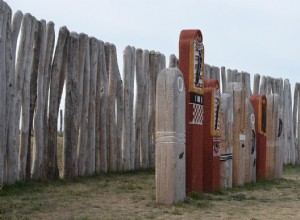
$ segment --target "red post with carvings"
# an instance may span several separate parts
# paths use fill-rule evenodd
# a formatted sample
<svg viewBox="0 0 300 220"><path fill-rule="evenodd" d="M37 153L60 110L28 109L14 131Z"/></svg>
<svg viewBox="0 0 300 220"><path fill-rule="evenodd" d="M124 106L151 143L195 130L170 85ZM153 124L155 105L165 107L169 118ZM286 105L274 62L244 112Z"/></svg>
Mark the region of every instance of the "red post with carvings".
<svg viewBox="0 0 300 220"><path fill-rule="evenodd" d="M209 80L205 80L204 97L204 130L203 134L204 138L204 142L203 147L204 147L203 154L203 191L208 192L212 192L220 188L220 145L221 139L219 111L220 113L220 93L219 82L213 78Z"/></svg>
<svg viewBox="0 0 300 220"><path fill-rule="evenodd" d="M256 140L256 176L257 179L265 179L266 177L266 171L267 165L266 156L266 135L267 109L267 100L265 95L253 95L251 96L250 97L250 101L254 109L255 118Z"/></svg>
<svg viewBox="0 0 300 220"><path fill-rule="evenodd" d="M200 30L182 30L180 34L179 47L179 62L178 66L183 74L186 91L186 189L187 193L194 192L203 192L203 117L204 109L203 105L204 81L204 50L202 34Z"/></svg>

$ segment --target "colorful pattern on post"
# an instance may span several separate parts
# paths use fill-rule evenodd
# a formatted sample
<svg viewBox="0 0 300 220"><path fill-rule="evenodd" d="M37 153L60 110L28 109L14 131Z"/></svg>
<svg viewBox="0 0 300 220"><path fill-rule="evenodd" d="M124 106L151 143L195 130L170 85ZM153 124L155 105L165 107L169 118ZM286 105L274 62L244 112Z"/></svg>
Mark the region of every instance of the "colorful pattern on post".
<svg viewBox="0 0 300 220"><path fill-rule="evenodd" d="M202 35L200 30L184 30L180 32L179 51L179 68L183 74L186 91L186 189L188 193L193 191L196 192L202 192L203 190L202 180L203 176L203 113L204 71L204 49L202 41Z"/></svg>
<svg viewBox="0 0 300 220"><path fill-rule="evenodd" d="M266 159L266 133L267 111L267 101L266 96L255 95L250 96L251 105L252 103L254 110L255 116L256 144L257 154L256 159L256 178L259 179L265 179L266 177L266 168L267 164Z"/></svg>
<svg viewBox="0 0 300 220"><path fill-rule="evenodd" d="M220 144L221 140L220 123L220 91L219 84L217 80L205 80L204 99L205 104L204 107L204 113L205 119L204 124L204 128L203 161L203 191L208 192L212 192L220 188Z"/></svg>

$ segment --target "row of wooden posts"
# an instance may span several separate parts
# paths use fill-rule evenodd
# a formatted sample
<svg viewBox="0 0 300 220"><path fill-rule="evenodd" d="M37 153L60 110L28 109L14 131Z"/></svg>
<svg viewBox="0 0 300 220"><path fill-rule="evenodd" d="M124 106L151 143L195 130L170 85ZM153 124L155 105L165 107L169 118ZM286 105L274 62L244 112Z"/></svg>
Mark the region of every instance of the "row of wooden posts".
<svg viewBox="0 0 300 220"><path fill-rule="evenodd" d="M52 179L60 176L64 178L71 178L109 171L126 171L144 168L154 168L154 157L155 145L154 141L156 88L156 78L158 74L166 65L165 56L159 52L137 49L131 46L126 47L123 54L123 72L122 77L119 70L116 48L113 44L104 42L93 37L69 31L66 27L60 27L55 47L55 31L53 22L39 21L29 14L24 14L18 10L13 16L10 8L5 2L0 1L1 30L0 55L1 72L0 97L1 104L0 111L0 185L12 183L16 181ZM59 170L57 160L57 131L59 107L62 97L65 98L64 119L64 133L62 163L62 170ZM66 92L64 97L63 92L64 87ZM32 129L34 133L32 142Z"/></svg>
<svg viewBox="0 0 300 220"><path fill-rule="evenodd" d="M71 33L66 27L60 27L55 46L55 31L53 22L39 21L29 14L18 11L13 15L9 6L1 0L0 5L0 157L0 185L13 183L17 181L53 179L58 177L71 178L109 171L119 172L144 168L155 168L155 136L156 88L157 76L166 66L166 57L159 52L137 49L131 46L126 47L123 54L123 75L120 74L115 46L84 34ZM300 86L296 83L294 98L294 109L292 110L291 94L289 82L270 78L255 75L253 94L262 94L279 93L283 137L280 145L284 150L284 163L299 163L299 131L298 124ZM246 81L246 93L250 95L250 75L228 70L225 78L225 68L210 67L206 65L205 78L215 78L221 82L223 92L230 86L229 82ZM62 161L62 170L59 170L57 160L57 128L59 108L62 98L65 98L64 123L64 137ZM177 59L175 55L170 55L169 67L177 67ZM228 137L234 133L229 123L222 135ZM232 117L228 111L226 118L230 121ZM66 97L62 96L64 87L66 92ZM225 100L222 105L230 105ZM33 141L31 131L34 130Z"/></svg>

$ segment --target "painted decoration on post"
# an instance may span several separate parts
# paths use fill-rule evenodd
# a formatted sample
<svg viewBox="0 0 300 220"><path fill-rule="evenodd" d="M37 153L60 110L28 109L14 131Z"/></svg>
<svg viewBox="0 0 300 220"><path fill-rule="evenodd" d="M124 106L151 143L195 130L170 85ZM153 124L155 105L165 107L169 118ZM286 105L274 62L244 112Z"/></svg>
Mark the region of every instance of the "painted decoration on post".
<svg viewBox="0 0 300 220"><path fill-rule="evenodd" d="M219 114L220 108L220 97L219 84L217 80L213 79L208 79L210 80L205 80L204 97L204 103L205 101L204 110L205 116L204 129L203 162L203 188L205 192L212 192L215 190L219 189L220 185L220 145L221 141L220 122Z"/></svg>
<svg viewBox="0 0 300 220"><path fill-rule="evenodd" d="M202 179L203 177L203 136L204 106L203 108L204 100L204 47L202 42L203 38L200 30L182 30L180 34L179 45L179 58L178 67L183 74L186 91L186 190L188 193L193 192L203 192L203 187Z"/></svg>

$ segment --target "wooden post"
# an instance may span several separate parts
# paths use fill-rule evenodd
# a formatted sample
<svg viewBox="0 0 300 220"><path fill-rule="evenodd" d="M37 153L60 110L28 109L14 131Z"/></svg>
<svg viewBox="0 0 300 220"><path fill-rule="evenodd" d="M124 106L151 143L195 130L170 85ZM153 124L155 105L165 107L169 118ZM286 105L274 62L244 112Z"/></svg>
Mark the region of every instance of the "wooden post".
<svg viewBox="0 0 300 220"><path fill-rule="evenodd" d="M117 75L118 67L117 60L116 49L115 45L111 44L109 47L109 170L115 172L117 171L117 131L115 106L117 89L117 82L118 78Z"/></svg>
<svg viewBox="0 0 300 220"><path fill-rule="evenodd" d="M6 169L5 165L6 159L6 154L7 132L7 117L6 112L7 90L6 61L6 41L7 25L9 18L8 18L10 10L8 6L5 2L1 1L0 4L0 40L0 79L1 77L0 84L0 103L2 103L1 107L0 108L0 184L2 187L4 183L5 185L6 173Z"/></svg>
<svg viewBox="0 0 300 220"><path fill-rule="evenodd" d="M231 69L227 69L227 84L231 82L233 82L233 71Z"/></svg>
<svg viewBox="0 0 300 220"><path fill-rule="evenodd" d="M90 85L90 67L91 69L90 60L90 47L88 35L82 34L80 36L80 48L84 47L84 61L83 84L83 97L81 110L81 115L79 127L79 135L77 153L78 170L78 174L79 176L83 176L87 175L87 160L90 160L87 156L88 132L89 115ZM83 54L79 55L83 57ZM82 49L81 52L83 52Z"/></svg>
<svg viewBox="0 0 300 220"><path fill-rule="evenodd" d="M135 79L132 78L134 77L134 73L132 73L133 68L132 66L133 62L132 61L133 49L131 46L127 46L124 51L123 54L123 71L124 93L124 114L123 135L123 144L122 148L123 160L123 171L127 171L131 169L131 160L133 160L133 158L131 158L131 148L133 148L131 140L132 140L131 136L133 127L131 127L132 123L131 122L131 116L132 112L130 112L131 106L131 96L133 93L132 89L135 89L131 87L131 81Z"/></svg>
<svg viewBox="0 0 300 220"><path fill-rule="evenodd" d="M255 74L254 76L253 91L253 95L258 95L259 93L259 89L260 79L260 75L259 74Z"/></svg>
<svg viewBox="0 0 300 220"><path fill-rule="evenodd" d="M250 74L246 72L242 72L242 81L244 85L246 94L245 93L247 99L248 98L252 95L251 87L250 78Z"/></svg>
<svg viewBox="0 0 300 220"><path fill-rule="evenodd" d="M20 146L17 146L18 150L17 149L18 154L16 155L18 159L18 178L23 181L25 180L26 176L26 162L28 151L28 140L30 136L30 129L29 131L30 125L30 85L31 67L33 59L33 48L34 36L36 21L32 16L30 16L31 28L29 35L30 38L28 42L28 48L26 54L25 66L27 66L25 72L20 74L24 74L24 80L22 92L22 106L21 129ZM19 128L18 124L14 125ZM17 117L19 116L14 116Z"/></svg>
<svg viewBox="0 0 300 220"><path fill-rule="evenodd" d="M266 85L266 78L267 77L263 76L262 75L260 84L259 93L261 95L266 95L266 88L267 90Z"/></svg>
<svg viewBox="0 0 300 220"><path fill-rule="evenodd" d="M136 52L136 80L137 90L135 104L134 126L135 138L135 142L134 140L135 146L135 169L139 169L141 167L140 160L140 150L142 146L141 143L141 139L142 121L142 117L143 111L142 107L144 96L144 86L145 82L144 82L143 63L143 50L141 49L137 49Z"/></svg>
<svg viewBox="0 0 300 220"><path fill-rule="evenodd" d="M46 55L46 47L47 43L46 34L46 22L43 20L41 20L41 45L39 58L37 82L37 96L36 111L34 121L34 134L33 157L33 161L31 171L31 178L34 180L42 180L44 175L44 163L43 165L45 147L44 112L45 103L44 96L45 67Z"/></svg>
<svg viewBox="0 0 300 220"><path fill-rule="evenodd" d="M178 66L178 60L176 56L177 55L171 54L169 58L169 68L177 68Z"/></svg>
<svg viewBox="0 0 300 220"><path fill-rule="evenodd" d="M7 142L6 147L7 151L12 151L16 153L12 157L8 158L7 164L8 164L7 170L11 170L7 174L7 183L12 183L18 179L17 171L18 167L18 156L17 154L19 146L17 145L19 137L15 134L17 125L18 129L20 125L15 123L15 112L16 114L15 105L15 70L16 46L21 24L23 16L22 12L18 11L14 14L13 20L11 24L10 18L11 10L9 10L8 18L6 24L7 29L6 36L6 49L5 53L6 59L6 64L7 81L6 85L7 91L6 97L7 103L6 107L7 123Z"/></svg>
<svg viewBox="0 0 300 220"><path fill-rule="evenodd" d="M70 33L66 27L60 28L52 66L51 71L50 95L49 98L49 109L48 132L48 145L47 143L48 151L47 149L48 155L48 159L46 163L47 170L46 171L47 179L51 179L58 178L60 174L56 173L57 165L57 127L59 104L59 93L58 95L59 87L59 80L62 70L63 72L64 61L67 61L62 57L67 56L65 48L67 47L68 39ZM60 110L60 133L62 133L62 120L63 116L62 114L62 110Z"/></svg>
<svg viewBox="0 0 300 220"><path fill-rule="evenodd" d="M98 53L98 42L96 38L92 37L89 39L90 49L90 85L89 106L88 131L87 158L86 163L87 161L87 175L91 175L94 174L95 170L95 144L96 136L95 138L96 118L96 86L97 81Z"/></svg>
<svg viewBox="0 0 300 220"><path fill-rule="evenodd" d="M228 188L232 188L232 170L233 140L233 133L232 128L234 115L233 112L233 99L231 95L227 93L222 93L221 96L220 117L221 129L221 137L220 160L220 187L223 188L227 189Z"/></svg>
<svg viewBox="0 0 300 220"><path fill-rule="evenodd" d="M67 179L71 179L79 175L76 173L77 167L76 153L78 138L78 126L79 122L78 115L78 73L79 51L79 37L76 33L72 32L69 37L68 48L67 74L66 77L66 93L65 106L64 129L63 157L63 165L62 174L63 178ZM91 160L93 158L88 158Z"/></svg>
<svg viewBox="0 0 300 220"><path fill-rule="evenodd" d="M183 74L186 91L186 132L187 136L186 139L186 191L189 193L194 191L199 192L203 191L203 133L203 103L204 81L204 53L203 38L200 30L182 30L180 34L179 47L179 68Z"/></svg>
<svg viewBox="0 0 300 220"><path fill-rule="evenodd" d="M233 172L232 170L233 178L233 186L244 185L244 166L245 148L244 150L245 144L245 128L244 130L245 122L245 93L244 88L242 83L238 82L234 82L227 85L227 93L231 94L233 98L233 109L234 119L232 133L233 131Z"/></svg>
<svg viewBox="0 0 300 220"><path fill-rule="evenodd" d="M278 137L277 139L278 133L279 111L279 107L278 103L279 99L279 95L277 94L271 94L267 96L267 114L269 119L271 119L272 120L267 120L267 132L266 157L266 178L269 180L273 180L279 178L280 168L282 165L280 160L280 156L278 141Z"/></svg>
<svg viewBox="0 0 300 220"><path fill-rule="evenodd" d="M295 135L295 139L297 155L296 162L298 165L300 162L300 125L299 127L300 119L300 99L299 101L300 95L299 97L300 89L300 83L296 83L295 85L294 92L293 113L293 131Z"/></svg>
<svg viewBox="0 0 300 220"><path fill-rule="evenodd" d="M204 67L205 79L210 79L211 77L211 66L207 64L206 63Z"/></svg>
<svg viewBox="0 0 300 220"><path fill-rule="evenodd" d="M60 109L60 128L59 132L60 130L60 135L64 134L63 133L62 129L63 123L63 111L64 110Z"/></svg>
<svg viewBox="0 0 300 220"><path fill-rule="evenodd" d="M157 84L156 115L156 166L156 202L160 204L172 204L184 200L186 195L185 188L185 121L185 92L182 74L178 69L172 68L165 69L158 75ZM172 111L172 115L168 113Z"/></svg>
<svg viewBox="0 0 300 220"><path fill-rule="evenodd" d="M149 146L148 141L148 119L149 99L149 51L144 49L143 54L143 76L144 80L143 91L142 108L141 129L141 167L145 169L149 167L149 156L148 151L149 153L148 146Z"/></svg>
<svg viewBox="0 0 300 220"><path fill-rule="evenodd" d="M98 83L98 87L100 87L100 98L99 96L100 102L100 115L100 128L99 132L100 138L100 171L105 172L107 172L108 168L107 162L108 160L108 76L106 64L106 60L105 51L104 44L101 40L99 43L98 60L98 78L100 74L100 86Z"/></svg>
<svg viewBox="0 0 300 220"><path fill-rule="evenodd" d="M221 67L221 72L222 86L222 93L225 93L227 85L226 72L226 70L224 66Z"/></svg>

